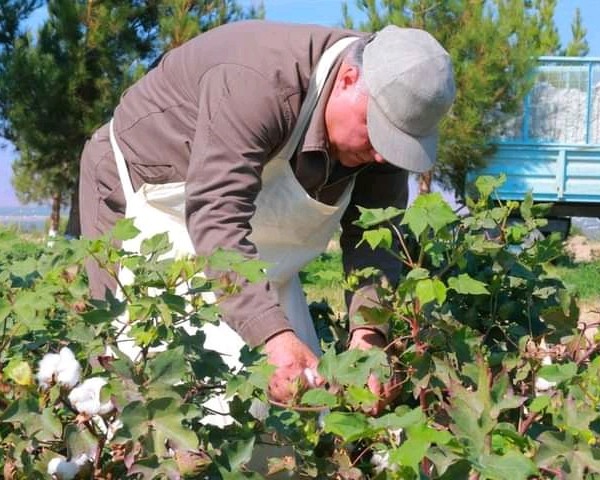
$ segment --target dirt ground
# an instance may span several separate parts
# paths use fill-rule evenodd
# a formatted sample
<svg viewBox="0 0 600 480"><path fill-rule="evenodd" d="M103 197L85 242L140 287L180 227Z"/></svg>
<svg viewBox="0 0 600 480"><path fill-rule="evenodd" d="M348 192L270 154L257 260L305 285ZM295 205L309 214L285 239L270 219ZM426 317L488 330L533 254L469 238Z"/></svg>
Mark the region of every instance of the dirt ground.
<svg viewBox="0 0 600 480"><path fill-rule="evenodd" d="M566 243L566 249L575 263L588 262L600 259L600 241L593 241L581 235L576 235L569 238ZM587 300L579 302L580 314L580 320L588 325L600 322L600 302L597 300Z"/></svg>

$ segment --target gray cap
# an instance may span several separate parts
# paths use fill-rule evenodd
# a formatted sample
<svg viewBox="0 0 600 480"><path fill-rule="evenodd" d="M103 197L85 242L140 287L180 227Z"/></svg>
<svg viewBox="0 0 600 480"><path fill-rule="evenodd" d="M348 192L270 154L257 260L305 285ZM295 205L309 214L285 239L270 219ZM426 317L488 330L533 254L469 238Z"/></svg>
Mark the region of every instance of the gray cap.
<svg viewBox="0 0 600 480"><path fill-rule="evenodd" d="M369 95L367 111L367 124L369 136L373 148L389 162L410 171L421 172L429 170L435 164L438 138L438 123L451 106L455 96L455 89L451 59L445 49L428 33L422 30L392 26L384 27L366 46L363 55L363 72Z"/></svg>

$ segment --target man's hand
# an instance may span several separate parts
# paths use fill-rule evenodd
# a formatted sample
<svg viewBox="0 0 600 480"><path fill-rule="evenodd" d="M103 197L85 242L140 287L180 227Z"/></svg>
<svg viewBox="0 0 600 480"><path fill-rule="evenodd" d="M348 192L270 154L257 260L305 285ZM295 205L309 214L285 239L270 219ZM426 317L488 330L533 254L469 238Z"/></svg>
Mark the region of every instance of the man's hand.
<svg viewBox="0 0 600 480"><path fill-rule="evenodd" d="M270 338L265 345L268 362L277 368L269 381L269 394L272 400L283 403L288 403L298 392L298 387L311 383L310 387L321 386L325 382L316 372L318 359L308 346L301 341L292 331L284 331ZM305 369L313 373L306 375Z"/></svg>
<svg viewBox="0 0 600 480"><path fill-rule="evenodd" d="M400 394L400 389L396 387L398 382L394 374L388 382L382 385L378 378L372 373L368 379L367 385L371 392L379 397L379 401L368 413L374 415L379 414L385 406L396 398ZM385 348L387 344L383 335L371 329L365 328L357 328L352 333L351 339L349 344L349 348L357 348L362 350L366 350L374 347Z"/></svg>

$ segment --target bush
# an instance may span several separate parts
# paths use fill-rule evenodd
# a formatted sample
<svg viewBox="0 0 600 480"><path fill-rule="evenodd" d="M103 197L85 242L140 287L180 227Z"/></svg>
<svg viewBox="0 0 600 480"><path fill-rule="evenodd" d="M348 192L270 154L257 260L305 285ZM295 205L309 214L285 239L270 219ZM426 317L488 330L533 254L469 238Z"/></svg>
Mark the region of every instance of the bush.
<svg viewBox="0 0 600 480"><path fill-rule="evenodd" d="M169 247L165 234L146 241L139 256L112 247L114 239L128 239L137 233L128 220L119 224L111 235L94 241L57 241L51 250L40 247L36 255L22 255L23 245L0 234L0 362L1 368L0 462L4 463L4 478L46 478L48 471L58 478L261 478L253 466L263 446L285 445L289 447L270 461L268 472L295 471L307 478L460 479L593 478L600 470L597 442L600 391L598 350L576 328L577 310L561 282L547 274L543 265L563 254L559 238L550 237L530 243L523 240L544 222L531 200L492 207L489 198L498 180L482 177L477 183L479 198L470 202L471 215L458 217L438 194L423 195L404 213L395 209L364 210L359 221L367 230L363 239L373 247L391 248L398 218L402 221L401 250L393 253L407 266L398 287L379 287L380 306L360 311L362 318L389 324L393 342L384 350L346 351L330 337L318 369L329 387L298 392L289 406L269 405L265 394L270 368L259 351L242 350L243 369L237 372L204 346L204 333L183 328L219 322L218 305L204 301L202 293L221 289L224 296L235 294L238 288L229 275L201 276L203 271L232 271L253 281L261 278L263 265L223 251L208 258L170 260L160 258ZM135 273L135 283L123 287L123 299L89 300L81 264L91 256L115 275L113 264L120 262ZM399 400L376 419L364 413L378 400L365 385L371 372L383 379L398 377ZM211 411L207 400L226 393L229 397L232 422L220 427L202 421ZM120 350L124 327L140 349L133 362ZM349 287L378 272L368 268L346 279ZM525 223L511 226L507 219L514 208L519 208ZM116 322L125 311L129 317L128 325Z"/></svg>

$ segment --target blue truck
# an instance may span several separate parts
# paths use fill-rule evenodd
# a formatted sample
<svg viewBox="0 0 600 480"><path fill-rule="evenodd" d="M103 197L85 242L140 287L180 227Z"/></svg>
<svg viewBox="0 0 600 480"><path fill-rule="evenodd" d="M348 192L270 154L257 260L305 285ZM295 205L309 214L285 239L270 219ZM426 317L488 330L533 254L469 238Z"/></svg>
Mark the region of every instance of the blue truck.
<svg viewBox="0 0 600 480"><path fill-rule="evenodd" d="M559 230L569 227L570 217L600 217L600 58L572 57L541 57L533 73L533 86L525 98L519 114L502 118L493 142L496 148L485 167L473 174L497 175L504 173L508 179L497 193L500 200L523 200L526 193L531 191L535 202L549 202L554 205L549 217Z"/></svg>

